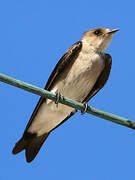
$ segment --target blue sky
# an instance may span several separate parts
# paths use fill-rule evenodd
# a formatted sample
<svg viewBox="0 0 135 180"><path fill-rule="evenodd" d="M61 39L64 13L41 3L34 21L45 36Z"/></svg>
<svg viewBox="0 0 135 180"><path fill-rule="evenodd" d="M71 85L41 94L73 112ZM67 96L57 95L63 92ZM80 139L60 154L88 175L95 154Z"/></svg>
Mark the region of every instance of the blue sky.
<svg viewBox="0 0 135 180"><path fill-rule="evenodd" d="M120 28L120 31L115 34L111 44L107 50L112 56L113 64L111 74L107 85L88 103L91 105L102 110L116 114L134 120L135 115L134 104L134 97L135 87L134 83L135 71L135 60L134 56L135 48L135 18L134 1L109 1L105 0L99 1L80 0L74 1L70 0L66 1L32 0L14 1L6 0L0 2L0 72L35 85L40 87L44 87L47 80L56 63L65 52L72 44L81 39L82 33L89 29L97 27ZM0 161L0 180L5 180L12 179L16 180L33 179L33 180L42 179L53 180L51 179L78 180L93 180L134 179L135 161L134 155L135 153L135 132L130 129L104 120L88 114L81 116L79 112L73 117L52 133L44 144L36 159L30 165L25 162L24 152L14 156L11 152L15 143L21 136L39 98L38 96L0 82L0 120L1 124L0 137L1 146Z"/></svg>

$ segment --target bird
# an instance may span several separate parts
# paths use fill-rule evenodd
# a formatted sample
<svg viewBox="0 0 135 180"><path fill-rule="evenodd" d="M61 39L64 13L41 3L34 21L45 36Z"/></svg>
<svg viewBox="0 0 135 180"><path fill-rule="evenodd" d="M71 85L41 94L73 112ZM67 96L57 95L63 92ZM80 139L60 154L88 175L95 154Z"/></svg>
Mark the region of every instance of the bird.
<svg viewBox="0 0 135 180"><path fill-rule="evenodd" d="M109 77L112 64L112 59L110 54L105 53L106 50L110 43L115 32L117 32L119 29L98 28L94 28L87 31L83 34L81 40L72 45L62 57L56 65L49 78L46 84L45 89L53 93L61 95L72 99L82 103L87 103L106 83ZM78 111L71 107L61 104L57 105L57 103L51 100L44 97L40 97L39 101L34 110L21 138L15 145L12 151L13 154L17 154L23 150L25 150L26 161L29 162L33 161L40 149L44 142L52 131L58 127L72 116Z"/></svg>

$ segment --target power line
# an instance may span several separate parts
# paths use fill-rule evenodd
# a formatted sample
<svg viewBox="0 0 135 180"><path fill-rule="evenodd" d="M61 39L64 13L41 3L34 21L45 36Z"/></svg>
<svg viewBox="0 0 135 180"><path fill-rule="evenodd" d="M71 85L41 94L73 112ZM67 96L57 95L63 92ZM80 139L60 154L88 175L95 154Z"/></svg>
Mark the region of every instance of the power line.
<svg viewBox="0 0 135 180"><path fill-rule="evenodd" d="M22 89L26 91L30 92L34 94L41 95L39 96L45 97L54 101L58 100L57 99L57 95L44 89L40 88L22 81L8 76L0 73L0 81ZM115 123L120 124L127 127L134 129L135 129L135 122L119 116L106 112L102 111L90 106L89 105L86 111L88 113L104 119L107 120L111 121ZM66 97L64 97L60 96L59 101L59 103L61 103L74 108L81 111L85 111L84 110L86 106L82 103L75 101Z"/></svg>

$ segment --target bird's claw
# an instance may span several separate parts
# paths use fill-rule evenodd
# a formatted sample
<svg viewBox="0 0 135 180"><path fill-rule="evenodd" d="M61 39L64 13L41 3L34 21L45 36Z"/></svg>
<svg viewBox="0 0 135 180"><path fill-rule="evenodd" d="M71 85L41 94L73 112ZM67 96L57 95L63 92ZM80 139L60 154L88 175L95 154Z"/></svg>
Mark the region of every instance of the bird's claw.
<svg viewBox="0 0 135 180"><path fill-rule="evenodd" d="M57 99L56 97L55 103L57 106L58 108L58 102L59 104L60 97L64 97L59 93L61 92L57 92L56 95Z"/></svg>
<svg viewBox="0 0 135 180"><path fill-rule="evenodd" d="M81 115L82 115L86 112L88 108L88 104L86 102L82 103L85 105L85 109L83 110L81 110Z"/></svg>

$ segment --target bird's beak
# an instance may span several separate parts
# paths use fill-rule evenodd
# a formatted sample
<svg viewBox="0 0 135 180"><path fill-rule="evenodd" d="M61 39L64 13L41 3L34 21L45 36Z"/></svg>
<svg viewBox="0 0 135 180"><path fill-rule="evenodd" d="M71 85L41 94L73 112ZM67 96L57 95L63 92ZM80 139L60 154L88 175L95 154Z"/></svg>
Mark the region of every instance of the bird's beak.
<svg viewBox="0 0 135 180"><path fill-rule="evenodd" d="M111 34L116 32L120 30L118 29L115 29L111 30L105 34Z"/></svg>

